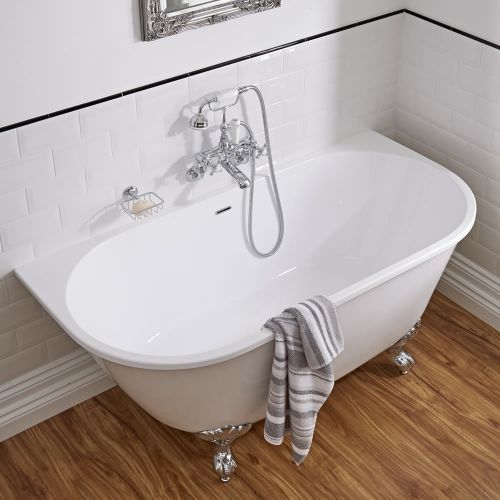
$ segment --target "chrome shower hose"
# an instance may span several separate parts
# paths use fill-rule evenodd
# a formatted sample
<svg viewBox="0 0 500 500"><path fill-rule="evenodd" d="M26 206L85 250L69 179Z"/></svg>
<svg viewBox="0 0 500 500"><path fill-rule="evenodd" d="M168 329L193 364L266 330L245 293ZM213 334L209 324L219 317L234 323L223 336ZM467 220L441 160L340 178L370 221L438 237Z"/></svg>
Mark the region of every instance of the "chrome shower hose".
<svg viewBox="0 0 500 500"><path fill-rule="evenodd" d="M275 173L269 130L267 114L263 96L259 88L253 85L249 85L239 89L240 93L252 90L255 92L259 100L262 114L269 167L272 187L278 219L278 236L274 247L268 252L262 252L257 249L254 239L253 232L253 219L254 197L254 191L256 171L256 155L254 150L251 166L251 181L249 199L248 222L248 242L254 254L262 258L266 258L275 254L281 246L284 236L284 216ZM250 135L254 138L253 133L249 127Z"/></svg>

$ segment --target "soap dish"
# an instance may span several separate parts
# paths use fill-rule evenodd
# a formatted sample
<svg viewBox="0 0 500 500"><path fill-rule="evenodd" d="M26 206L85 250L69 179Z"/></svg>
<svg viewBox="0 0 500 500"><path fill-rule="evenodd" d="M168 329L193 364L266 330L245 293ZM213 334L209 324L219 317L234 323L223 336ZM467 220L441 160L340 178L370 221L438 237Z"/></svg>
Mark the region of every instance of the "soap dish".
<svg viewBox="0 0 500 500"><path fill-rule="evenodd" d="M123 192L123 200L121 206L125 213L135 220L140 220L159 213L163 208L164 200L155 193L153 192L149 192L142 194L138 194L138 189L134 186L128 186Z"/></svg>

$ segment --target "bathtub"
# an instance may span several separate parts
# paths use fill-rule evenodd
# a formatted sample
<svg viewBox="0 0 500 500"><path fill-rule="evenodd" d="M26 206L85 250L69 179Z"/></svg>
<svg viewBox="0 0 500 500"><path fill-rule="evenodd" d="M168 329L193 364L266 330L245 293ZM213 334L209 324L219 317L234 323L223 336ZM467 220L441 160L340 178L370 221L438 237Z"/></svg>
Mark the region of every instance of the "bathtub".
<svg viewBox="0 0 500 500"><path fill-rule="evenodd" d="M244 228L246 195L235 186L137 225L37 260L16 270L19 278L74 340L102 361L114 380L132 399L161 422L184 431L193 432L258 421L264 417L274 345L271 332L261 327L266 320L296 302L322 292L337 305L345 339L345 350L335 362L334 369L337 380L396 343L421 317L457 243L470 231L475 219L475 200L468 186L450 171L374 132L368 132L282 167L277 174L287 226L284 242L278 253L267 260L254 257L247 248ZM265 172L256 181L255 236L259 248L271 248L276 237L277 225Z"/></svg>

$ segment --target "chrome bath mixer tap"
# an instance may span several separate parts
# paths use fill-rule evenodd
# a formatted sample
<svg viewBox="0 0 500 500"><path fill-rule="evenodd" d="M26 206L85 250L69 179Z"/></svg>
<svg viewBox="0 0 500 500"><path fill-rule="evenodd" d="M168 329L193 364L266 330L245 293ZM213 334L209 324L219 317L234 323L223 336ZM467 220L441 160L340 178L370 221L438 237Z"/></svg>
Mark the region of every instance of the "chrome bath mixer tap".
<svg viewBox="0 0 500 500"><path fill-rule="evenodd" d="M248 163L253 158L254 152L256 159L267 154L267 145L259 147L251 129L248 124L237 119L227 122L226 113L227 108L235 105L237 101L228 105L221 105L222 97L214 97L201 106L198 113L190 120L190 128L197 130L204 130L208 128L208 121L203 112L204 108L208 107L213 111L222 111L223 119L220 127L221 135L219 143L217 147L195 154L196 164L188 170L187 175L189 179L194 181L201 180L206 173L213 175L224 170L234 178L242 190L251 187L251 180L237 167ZM247 137L240 139L241 128L245 129Z"/></svg>

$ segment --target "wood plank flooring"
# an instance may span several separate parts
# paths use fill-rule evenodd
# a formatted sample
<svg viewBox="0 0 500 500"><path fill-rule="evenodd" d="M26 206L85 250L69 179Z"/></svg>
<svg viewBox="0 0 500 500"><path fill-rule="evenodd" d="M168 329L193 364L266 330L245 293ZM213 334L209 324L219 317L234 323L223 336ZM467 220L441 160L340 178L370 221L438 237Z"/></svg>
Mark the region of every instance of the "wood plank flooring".
<svg viewBox="0 0 500 500"><path fill-rule="evenodd" d="M298 467L291 463L289 446L271 447L262 438L263 424L259 423L233 447L240 466L230 484L219 484L211 471L211 446L188 434L170 429L151 418L117 388L111 390L0 444L0 499L185 499L244 499L249 498L288 499L400 499L413 498L500 499L500 334L439 294L435 294L425 315L422 331L409 348L417 359L417 368L407 377L399 376L386 355L381 355L338 382L331 397L320 413L313 448L304 466Z"/></svg>

